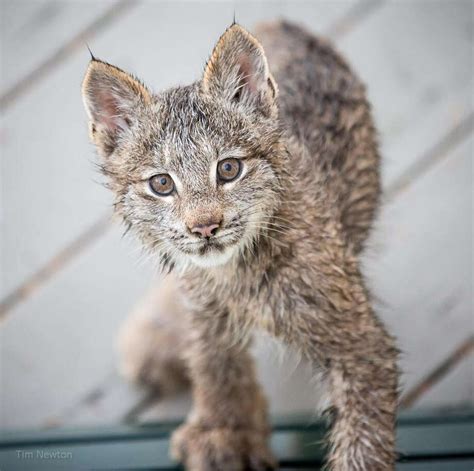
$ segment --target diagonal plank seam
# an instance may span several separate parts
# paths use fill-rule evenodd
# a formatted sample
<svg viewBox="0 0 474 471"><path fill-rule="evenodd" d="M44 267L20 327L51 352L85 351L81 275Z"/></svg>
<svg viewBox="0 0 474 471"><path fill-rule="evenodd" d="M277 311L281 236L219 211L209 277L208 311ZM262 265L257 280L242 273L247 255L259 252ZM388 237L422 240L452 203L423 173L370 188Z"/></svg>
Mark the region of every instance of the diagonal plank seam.
<svg viewBox="0 0 474 471"><path fill-rule="evenodd" d="M457 145L465 140L474 130L474 114L472 111L469 115L452 128L437 142L423 154L419 158L415 159L414 163L410 166L384 191L384 204L392 201L411 186L415 181L427 173L449 154Z"/></svg>
<svg viewBox="0 0 474 471"><path fill-rule="evenodd" d="M348 11L330 25L325 35L335 42L352 30L353 30L355 26L367 17L377 9L382 6L385 0L361 0L350 7Z"/></svg>
<svg viewBox="0 0 474 471"><path fill-rule="evenodd" d="M92 37L109 26L114 21L124 14L133 6L137 4L137 0L119 0L93 21L84 29L68 41L40 64L28 73L9 89L5 93L0 96L0 110L4 111L39 81L57 67L79 48L83 48L86 42Z"/></svg>
<svg viewBox="0 0 474 471"><path fill-rule="evenodd" d="M455 350L450 354L441 362L418 383L401 398L400 403L400 408L409 408L416 402L429 390L436 384L440 382L448 373L474 350L474 336L471 336L459 343Z"/></svg>
<svg viewBox="0 0 474 471"><path fill-rule="evenodd" d="M112 224L112 218L108 212L100 217L74 240L55 255L49 261L33 274L23 283L3 298L0 302L0 322L4 321L8 313L22 301L27 299L58 272L105 234Z"/></svg>

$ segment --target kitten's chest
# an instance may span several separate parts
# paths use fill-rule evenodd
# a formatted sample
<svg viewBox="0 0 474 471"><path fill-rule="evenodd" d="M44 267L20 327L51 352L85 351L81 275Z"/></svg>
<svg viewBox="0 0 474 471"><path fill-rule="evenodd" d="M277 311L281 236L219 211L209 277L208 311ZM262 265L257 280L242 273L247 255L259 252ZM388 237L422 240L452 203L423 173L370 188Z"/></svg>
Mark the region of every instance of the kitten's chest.
<svg viewBox="0 0 474 471"><path fill-rule="evenodd" d="M274 284L265 272L250 273L236 271L232 277L226 278L222 277L217 279L215 283L214 290L218 295L227 308L230 316L239 324L247 328L256 328L265 330L277 335L276 314L284 309L279 295L275 295L273 291Z"/></svg>

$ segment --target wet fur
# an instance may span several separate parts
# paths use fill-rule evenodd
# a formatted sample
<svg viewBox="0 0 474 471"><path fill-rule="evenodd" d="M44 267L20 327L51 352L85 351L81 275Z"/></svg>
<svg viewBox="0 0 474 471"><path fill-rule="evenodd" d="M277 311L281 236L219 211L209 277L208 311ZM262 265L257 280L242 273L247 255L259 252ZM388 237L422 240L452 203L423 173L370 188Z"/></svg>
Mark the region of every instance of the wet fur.
<svg viewBox="0 0 474 471"><path fill-rule="evenodd" d="M261 328L300 350L315 366L324 370L334 410L328 462L329 470L394 470L394 431L397 400L397 347L372 310L370 296L360 271L358 256L370 230L380 198L379 157L375 131L363 85L330 44L285 21L262 25L256 31L257 40L238 25L232 25L216 44L201 81L154 95L132 77L98 60L92 61L82 87L91 123L91 136L102 157L102 168L116 197L116 211L171 274L171 297L181 300L176 331L184 342L175 350L176 362L193 384L194 407L186 423L175 432L172 442L172 454L192 471L262 469L276 465L267 444L269 433L265 400L256 381L253 363L247 351L253 328ZM184 223L224 216L224 246L230 247L227 263L198 266L191 260L199 255L184 230ZM209 183L209 170L218 155L235 152L245 163L248 173L228 191ZM161 201L146 191L146 179L163 166L175 174L182 188L174 201ZM116 93L122 121L106 122L93 110L97 92L113 88ZM136 377L158 352L158 340L131 367L129 376ZM142 320L124 331L122 345L140 344L138 333L149 321ZM176 372L156 358L155 366L174 378ZM242 73L234 73L236 60ZM244 70L254 73L246 80Z"/></svg>

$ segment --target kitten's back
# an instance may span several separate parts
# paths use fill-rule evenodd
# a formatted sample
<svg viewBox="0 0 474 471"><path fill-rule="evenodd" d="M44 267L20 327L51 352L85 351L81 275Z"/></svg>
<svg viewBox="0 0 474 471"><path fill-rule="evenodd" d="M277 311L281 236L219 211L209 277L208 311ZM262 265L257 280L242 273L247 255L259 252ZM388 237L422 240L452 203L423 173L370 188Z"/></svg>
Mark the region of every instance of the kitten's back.
<svg viewBox="0 0 474 471"><path fill-rule="evenodd" d="M379 173L379 158L375 132L368 103L365 94L365 88L346 62L326 40L317 37L297 26L285 21L259 24L255 33L265 49L271 71L279 87L280 117L292 137L304 144L308 151L307 156L294 159L293 173L304 175L313 167L315 174L314 182L328 181L327 189L335 197L348 240L358 252L361 248L371 226L377 206L380 192Z"/></svg>

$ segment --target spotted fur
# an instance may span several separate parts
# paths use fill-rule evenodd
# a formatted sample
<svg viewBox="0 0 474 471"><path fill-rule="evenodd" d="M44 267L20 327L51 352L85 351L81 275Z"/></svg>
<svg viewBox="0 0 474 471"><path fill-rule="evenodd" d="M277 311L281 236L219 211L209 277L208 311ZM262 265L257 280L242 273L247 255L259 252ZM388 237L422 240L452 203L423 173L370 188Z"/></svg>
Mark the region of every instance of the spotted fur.
<svg viewBox="0 0 474 471"><path fill-rule="evenodd" d="M394 470L394 427L397 399L397 347L371 308L370 296L360 271L358 257L370 230L380 198L379 157L374 127L363 84L330 44L287 22L260 25L255 37L234 23L219 40L199 82L153 94L133 77L97 59L91 61L83 85L84 100L91 122L91 137L101 156L101 166L116 197L115 210L168 272L174 288L167 293L181 304L173 318L181 341L175 354L192 383L195 404L187 422L173 435L172 452L191 471L264 469L276 466L268 446L268 428L265 400L256 381L253 363L247 351L253 328L263 329L299 349L327 378L334 412L329 442L329 470ZM213 175L218 158L239 157L245 166L241 178L227 186L218 184ZM188 229L193 223L218 219L224 221L214 243L198 241ZM158 197L150 192L147 181L153 175L165 172L174 178L177 190L172 196ZM156 342L152 342L146 362L158 355Z"/></svg>

